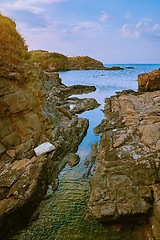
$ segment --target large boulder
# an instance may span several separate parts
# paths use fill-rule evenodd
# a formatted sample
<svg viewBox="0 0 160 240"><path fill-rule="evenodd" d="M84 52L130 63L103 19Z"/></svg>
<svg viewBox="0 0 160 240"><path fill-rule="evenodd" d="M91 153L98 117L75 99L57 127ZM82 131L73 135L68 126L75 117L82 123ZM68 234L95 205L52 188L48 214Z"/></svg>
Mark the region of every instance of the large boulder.
<svg viewBox="0 0 160 240"><path fill-rule="evenodd" d="M152 72L141 74L138 76L138 88L140 92L145 92L149 91L160 90L160 69L158 70L153 70Z"/></svg>

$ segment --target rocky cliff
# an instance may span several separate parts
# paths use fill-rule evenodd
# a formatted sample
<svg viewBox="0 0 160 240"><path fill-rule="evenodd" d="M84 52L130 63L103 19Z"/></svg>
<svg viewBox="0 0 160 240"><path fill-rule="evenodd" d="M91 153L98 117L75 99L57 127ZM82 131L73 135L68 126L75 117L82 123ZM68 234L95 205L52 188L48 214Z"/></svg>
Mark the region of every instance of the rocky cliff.
<svg viewBox="0 0 160 240"><path fill-rule="evenodd" d="M101 138L93 174L91 178L91 184L90 195L88 205L88 217L93 218L99 221L107 223L136 224L140 225L139 235L136 235L134 239L160 239L160 232L159 228L160 222L160 174L160 91L148 92L141 94L131 91L123 91L105 100L104 112L106 119L98 126L94 130L97 134L102 132ZM152 74L157 79L157 71L153 71ZM150 78L151 73L145 75L145 77ZM155 89L157 89L157 80L155 82Z"/></svg>
<svg viewBox="0 0 160 240"><path fill-rule="evenodd" d="M57 73L50 74L29 64L23 54L27 52L26 47L22 48L23 40L17 32L15 23L10 19L0 15L4 21L0 22L3 26L0 39L3 61L1 59L0 80L0 168L0 230L1 234L0 238L4 239L7 234L11 233L24 226L29 220L36 207L42 199L50 184L55 191L58 183L58 174L67 162L72 166L77 163L78 157L75 153L79 145L86 133L89 123L87 119L78 118L76 114L100 106L94 99L87 99L69 98L70 94L85 93L96 90L94 86L76 86L66 87L62 82ZM53 145L53 150L42 155L36 155L35 148L46 141ZM11 41L10 32L12 29L20 46L13 41L6 43L7 39L3 40L8 37ZM7 63L9 53L14 47L14 53Z"/></svg>

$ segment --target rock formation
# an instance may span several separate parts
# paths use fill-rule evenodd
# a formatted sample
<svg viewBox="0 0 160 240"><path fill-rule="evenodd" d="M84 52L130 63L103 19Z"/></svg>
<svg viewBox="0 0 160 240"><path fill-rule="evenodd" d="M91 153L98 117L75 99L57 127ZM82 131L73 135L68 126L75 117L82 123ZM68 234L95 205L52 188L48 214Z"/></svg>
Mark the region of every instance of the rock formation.
<svg viewBox="0 0 160 240"><path fill-rule="evenodd" d="M153 70L152 72L148 73L140 74L138 77L138 81L139 91L142 92L151 91L160 90L160 67L159 70Z"/></svg>
<svg viewBox="0 0 160 240"><path fill-rule="evenodd" d="M146 230L142 227L141 232L144 234L142 239L156 239L160 239L160 229L159 231L160 219L159 215L160 209L160 141L160 91L148 92L141 94L131 91L124 91L105 100L104 114L106 118L102 122L95 130L97 134L102 132L100 143L91 181L90 194L88 205L88 211L87 216L106 223L137 224L148 223ZM152 74L157 76L157 71L153 71ZM146 79L150 77L151 73L146 75ZM154 85L157 86L156 80ZM144 235L149 237L144 238Z"/></svg>

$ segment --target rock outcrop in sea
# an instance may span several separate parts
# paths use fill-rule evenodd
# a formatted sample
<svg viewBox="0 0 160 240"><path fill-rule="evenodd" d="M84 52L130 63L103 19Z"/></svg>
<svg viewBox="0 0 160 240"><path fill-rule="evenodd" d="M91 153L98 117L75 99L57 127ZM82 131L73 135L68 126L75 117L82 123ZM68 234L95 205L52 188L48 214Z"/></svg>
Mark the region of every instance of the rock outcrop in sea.
<svg viewBox="0 0 160 240"><path fill-rule="evenodd" d="M154 236L156 240L160 239L160 232L159 228L160 224L160 156L160 91L146 92L142 94L130 90L119 93L105 100L105 106L103 111L106 117L99 126L94 129L95 133L102 133L95 164L91 179L90 194L88 205L88 210L87 217L106 223L137 224L142 224L146 223L146 229L142 228L141 231L143 234L141 239L150 239ZM145 76L145 79L150 79L150 75L156 81L152 81L152 88L157 90L157 86L160 82L157 78L159 71L154 70L152 73L141 75L140 79Z"/></svg>
<svg viewBox="0 0 160 240"><path fill-rule="evenodd" d="M138 82L139 92L144 92L151 91L160 90L160 68L157 70L153 70L152 72L141 74L138 76Z"/></svg>

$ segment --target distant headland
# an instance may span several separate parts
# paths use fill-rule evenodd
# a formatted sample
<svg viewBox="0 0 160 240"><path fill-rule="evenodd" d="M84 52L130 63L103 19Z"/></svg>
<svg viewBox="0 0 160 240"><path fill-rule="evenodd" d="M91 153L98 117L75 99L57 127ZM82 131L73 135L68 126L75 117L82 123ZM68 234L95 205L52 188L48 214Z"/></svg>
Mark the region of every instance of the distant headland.
<svg viewBox="0 0 160 240"><path fill-rule="evenodd" d="M31 62L38 66L40 66L44 71L51 72L63 71L78 70L123 70L125 69L118 66L111 67L109 68L104 66L103 63L88 56L84 56L68 57L62 54L54 52L50 52L43 50L32 50L34 51L30 51L30 56Z"/></svg>

